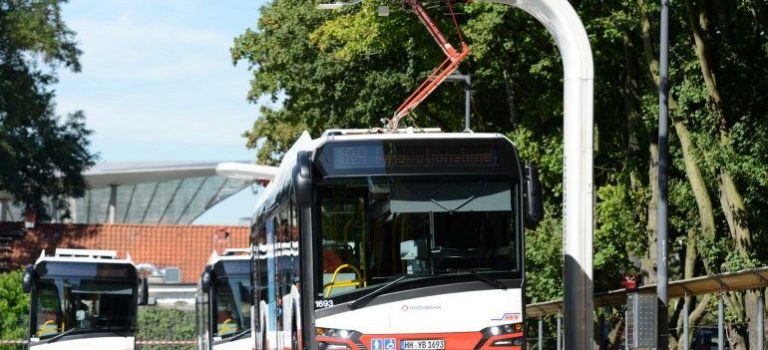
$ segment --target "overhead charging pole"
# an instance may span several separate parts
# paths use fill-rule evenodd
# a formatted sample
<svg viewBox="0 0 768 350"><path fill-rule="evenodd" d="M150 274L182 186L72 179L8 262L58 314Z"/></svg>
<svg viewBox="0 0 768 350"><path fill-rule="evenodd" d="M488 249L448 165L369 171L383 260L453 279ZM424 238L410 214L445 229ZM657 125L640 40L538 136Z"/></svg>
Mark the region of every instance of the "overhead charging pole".
<svg viewBox="0 0 768 350"><path fill-rule="evenodd" d="M593 310L592 247L594 222L593 215L593 94L594 71L592 53L585 28L574 9L567 0L487 0L492 2L514 6L528 13L541 22L553 37L562 57L564 72L564 195L564 296L565 348L576 350L592 350L593 328L592 316Z"/></svg>

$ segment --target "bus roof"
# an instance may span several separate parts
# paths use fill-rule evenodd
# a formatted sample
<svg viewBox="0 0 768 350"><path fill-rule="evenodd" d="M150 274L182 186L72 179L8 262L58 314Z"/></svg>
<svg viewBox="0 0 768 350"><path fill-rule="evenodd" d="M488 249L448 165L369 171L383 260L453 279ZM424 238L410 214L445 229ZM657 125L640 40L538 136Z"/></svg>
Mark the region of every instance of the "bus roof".
<svg viewBox="0 0 768 350"><path fill-rule="evenodd" d="M427 132L415 132L413 133L386 133L364 134L355 133L353 134L344 134L326 133L319 140L317 147L321 146L325 141L342 140L407 140L416 139L420 140L427 139L433 139L437 140L446 139L478 139L507 138L503 134L497 133L469 133L465 132L457 133Z"/></svg>
<svg viewBox="0 0 768 350"><path fill-rule="evenodd" d="M250 260L250 250L246 248L241 248L239 249L228 249L224 251L222 255L220 255L214 250L205 266L212 266L220 261L229 261Z"/></svg>
<svg viewBox="0 0 768 350"><path fill-rule="evenodd" d="M55 251L54 256L46 256L45 250L42 250L40 256L35 263L36 265L43 261L54 262L77 262L81 263L86 262L116 264L127 264L134 265L129 253L125 259L117 259L117 252L109 250L70 249L60 249L60 248Z"/></svg>

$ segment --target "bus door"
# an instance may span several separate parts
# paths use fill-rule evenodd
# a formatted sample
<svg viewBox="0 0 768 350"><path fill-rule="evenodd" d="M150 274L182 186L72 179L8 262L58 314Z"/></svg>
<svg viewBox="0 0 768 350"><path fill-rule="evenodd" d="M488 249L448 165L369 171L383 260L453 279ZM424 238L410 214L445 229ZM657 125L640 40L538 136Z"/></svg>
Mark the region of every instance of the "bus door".
<svg viewBox="0 0 768 350"><path fill-rule="evenodd" d="M276 265L277 258L276 254L275 233L275 219L272 218L266 221L267 245L267 256L266 260L267 270L267 312L266 337L267 345L263 347L266 350L274 350L278 349L277 319L276 284Z"/></svg>
<svg viewBox="0 0 768 350"><path fill-rule="evenodd" d="M297 243L298 237L298 229L295 225L295 221L292 217L292 206L286 203L278 210L277 223L275 230L275 242L276 272L277 331L279 338L277 345L279 349L298 349L298 312L292 291L298 280L298 256L292 252L292 249L298 249L298 245L293 245L292 240Z"/></svg>
<svg viewBox="0 0 768 350"><path fill-rule="evenodd" d="M286 239L289 233L288 212L287 214L288 205L282 205L276 216L275 239L276 282L275 285L276 290L277 316L276 320L277 334L277 345L278 349L285 349L289 342L285 341L286 334L290 334L290 329L286 327L286 319L291 316L286 315L286 307L288 303L286 297L290 295L285 292L286 274L288 267L285 260L288 257L285 245Z"/></svg>
<svg viewBox="0 0 768 350"><path fill-rule="evenodd" d="M269 283L268 262L267 257L269 253L269 247L267 244L266 224L257 229L256 242L255 242L257 251L254 255L253 277L254 285L254 303L256 312L251 315L254 317L254 330L256 337L256 349L262 350L267 349L267 335L269 332L269 323L268 319L269 313L269 296L268 298Z"/></svg>

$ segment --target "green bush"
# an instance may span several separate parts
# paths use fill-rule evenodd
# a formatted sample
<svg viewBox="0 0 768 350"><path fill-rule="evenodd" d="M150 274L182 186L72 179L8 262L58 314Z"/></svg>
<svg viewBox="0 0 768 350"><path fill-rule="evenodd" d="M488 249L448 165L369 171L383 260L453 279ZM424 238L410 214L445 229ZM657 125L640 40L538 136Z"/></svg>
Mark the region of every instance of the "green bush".
<svg viewBox="0 0 768 350"><path fill-rule="evenodd" d="M29 310L29 295L23 293L21 285L22 271L16 271L7 273L0 273L0 339L24 339L25 328L27 323L26 320ZM0 345L0 350L18 349L16 345L6 346Z"/></svg>
<svg viewBox="0 0 768 350"><path fill-rule="evenodd" d="M138 317L138 329L137 340L194 340L196 336L195 321L195 313L173 309L165 309L151 306L149 307L140 307ZM146 345L141 347L142 350L180 350L193 349L195 345Z"/></svg>

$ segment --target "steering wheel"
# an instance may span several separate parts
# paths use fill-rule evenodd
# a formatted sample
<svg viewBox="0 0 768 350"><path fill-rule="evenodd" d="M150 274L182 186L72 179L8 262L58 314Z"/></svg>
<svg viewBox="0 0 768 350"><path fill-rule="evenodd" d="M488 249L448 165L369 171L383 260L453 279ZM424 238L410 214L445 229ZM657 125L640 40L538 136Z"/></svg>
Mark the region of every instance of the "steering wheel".
<svg viewBox="0 0 768 350"><path fill-rule="evenodd" d="M46 320L40 328L37 333L37 335L38 337L42 335L46 331L46 327L53 324L54 325L56 324L55 320ZM58 327L56 327L56 331L58 331Z"/></svg>
<svg viewBox="0 0 768 350"><path fill-rule="evenodd" d="M361 273L358 268L352 265L348 264L343 264L336 268L329 283L322 287L326 290L325 295L326 299L329 297L334 287L346 287L353 286L359 288L364 282L361 277ZM342 281L337 282L336 280L340 271L344 269L351 269L355 273L356 279L352 280Z"/></svg>
<svg viewBox="0 0 768 350"><path fill-rule="evenodd" d="M225 334L232 333L228 330L224 330L226 329L224 328L231 327L232 331L236 331L238 326L237 325L237 324L233 319L229 318L222 323L221 322L220 328L217 335L222 336L220 335Z"/></svg>

